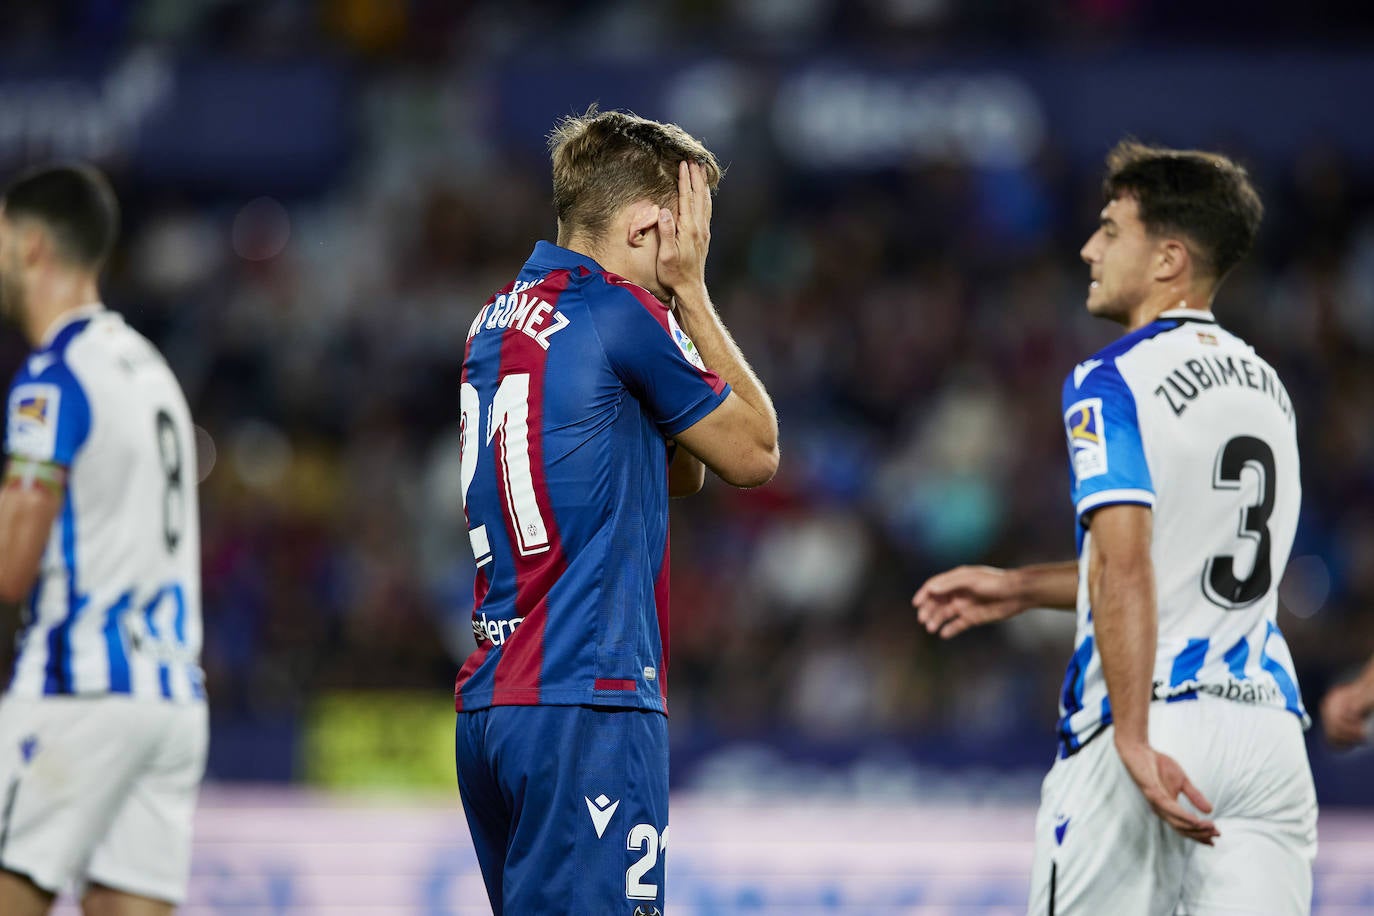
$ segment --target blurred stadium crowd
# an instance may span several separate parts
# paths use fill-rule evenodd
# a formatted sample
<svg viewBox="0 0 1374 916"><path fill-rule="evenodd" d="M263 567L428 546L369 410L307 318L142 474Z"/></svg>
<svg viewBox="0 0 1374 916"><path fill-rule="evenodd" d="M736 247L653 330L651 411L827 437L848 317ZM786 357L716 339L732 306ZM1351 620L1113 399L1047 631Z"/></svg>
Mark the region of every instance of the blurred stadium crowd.
<svg viewBox="0 0 1374 916"><path fill-rule="evenodd" d="M400 687L444 691L470 645L471 569L458 487L457 393L465 330L489 294L513 277L536 238L553 238L547 167L539 149L509 149L474 127L478 91L466 77L486 53L518 51L519 22L541 21L578 42L605 31L604 51L673 37L769 36L804 50L808 40L928 40L1029 34L1072 40L1120 27L1158 36L1182 16L1182 4L1081 0L1044 4L871 0L842 18L840 2L506 3L95 1L5 6L0 46L21 56L99 42L166 42L275 60L306 51L348 58L356 68L356 147L346 170L321 193L293 199L192 193L127 176L118 160L104 162L124 197L126 234L106 283L107 301L161 346L181 378L201 429L207 677L217 723L290 720L331 689ZM709 277L719 310L779 404L784 465L772 486L745 494L719 484L674 506L671 699L675 737L784 734L824 743L975 741L997 759L1049 760L1056 695L1070 648L1071 616L1043 613L942 646L919 631L907 600L924 576L961 561L1011 564L1068 557L1074 546L1058 392L1066 372L1117 333L1083 313L1088 273L1077 257L1099 210L1098 174L1060 154L1051 135L1024 169L993 172L925 159L873 172L825 175L734 158L717 202ZM1315 138L1292 162L1254 167L1268 210L1258 252L1221 292L1217 314L1276 366L1295 400L1304 453L1305 511L1283 592L1282 623L1312 709L1325 686L1374 646L1374 181L1370 168ZM6 331L0 368L17 366L25 348ZM1243 27L1261 26L1280 4L1257 3ZM1244 159L1225 137L1197 137ZM1318 38L1331 23L1314 16L1307 27Z"/></svg>

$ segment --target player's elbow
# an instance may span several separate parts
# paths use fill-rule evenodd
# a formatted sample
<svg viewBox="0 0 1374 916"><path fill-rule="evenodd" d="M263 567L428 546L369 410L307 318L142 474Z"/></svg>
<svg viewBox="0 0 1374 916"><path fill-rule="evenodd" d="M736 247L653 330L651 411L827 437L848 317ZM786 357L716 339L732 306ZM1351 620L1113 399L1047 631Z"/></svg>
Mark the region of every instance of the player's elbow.
<svg viewBox="0 0 1374 916"><path fill-rule="evenodd" d="M728 483L736 487L751 488L760 486L770 481L775 475L779 467L780 455L778 446L774 443L769 447L759 447L751 449L741 455L733 467L721 471L720 476Z"/></svg>

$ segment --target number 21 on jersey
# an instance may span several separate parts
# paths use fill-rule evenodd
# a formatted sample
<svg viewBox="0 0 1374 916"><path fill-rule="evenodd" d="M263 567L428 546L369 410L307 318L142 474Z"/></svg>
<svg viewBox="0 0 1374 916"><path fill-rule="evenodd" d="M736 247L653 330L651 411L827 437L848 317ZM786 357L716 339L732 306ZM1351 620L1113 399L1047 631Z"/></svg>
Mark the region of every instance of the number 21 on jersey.
<svg viewBox="0 0 1374 916"><path fill-rule="evenodd" d="M535 495L529 447L529 373L515 373L502 378L485 411L485 435L480 437L483 415L481 396L474 385L464 382L461 387L461 475L464 509L467 513L468 495L483 455L495 441L497 447L491 455L516 537L515 547L522 557L546 552L550 545L546 526ZM473 526L469 531L474 557L479 568L493 559L486 523Z"/></svg>

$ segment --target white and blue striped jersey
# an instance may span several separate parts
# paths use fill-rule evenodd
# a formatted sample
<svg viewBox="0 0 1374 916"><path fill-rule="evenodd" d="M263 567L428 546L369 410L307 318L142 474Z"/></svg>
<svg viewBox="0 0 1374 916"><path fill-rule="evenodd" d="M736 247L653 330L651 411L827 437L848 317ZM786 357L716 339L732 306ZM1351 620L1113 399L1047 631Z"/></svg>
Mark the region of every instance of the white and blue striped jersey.
<svg viewBox="0 0 1374 916"><path fill-rule="evenodd" d="M1153 687L1156 702L1183 702L1205 695L1289 710L1308 724L1288 647L1276 624L1278 586L1294 540L1301 495L1294 412L1290 398L1274 370L1243 341L1217 325L1211 313L1183 309L1164 312L1156 322L1127 335L1074 368L1062 390L1076 514L1079 566L1076 645L1060 695L1060 755L1070 755L1113 721L1096 643L1087 582L1091 511L1107 505L1129 503L1153 507L1152 556L1158 601L1158 638Z"/></svg>
<svg viewBox="0 0 1374 916"><path fill-rule="evenodd" d="M22 697L121 694L145 700L198 701L204 698L199 660L202 634L196 455L191 417L181 388L159 352L116 314L96 304L68 312L18 372L8 396L5 448L7 456L56 463L68 469L66 495L45 551L39 578L24 607L24 625L9 692Z"/></svg>

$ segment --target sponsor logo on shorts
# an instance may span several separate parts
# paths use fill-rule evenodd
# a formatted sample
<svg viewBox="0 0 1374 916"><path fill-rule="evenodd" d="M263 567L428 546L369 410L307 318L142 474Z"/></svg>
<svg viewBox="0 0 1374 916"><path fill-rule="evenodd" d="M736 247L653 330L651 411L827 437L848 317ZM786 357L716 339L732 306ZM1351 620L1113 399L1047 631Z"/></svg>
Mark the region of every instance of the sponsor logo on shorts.
<svg viewBox="0 0 1374 916"><path fill-rule="evenodd" d="M662 916L661 911L656 906L640 904L636 906L631 916Z"/></svg>
<svg viewBox="0 0 1374 916"><path fill-rule="evenodd" d="M1206 695L1247 704L1264 705L1284 705L1285 701L1277 686L1260 681L1228 679L1224 682L1206 683L1192 680L1176 685L1167 685L1162 681L1155 681L1153 687L1153 700L1166 700L1195 695Z"/></svg>

